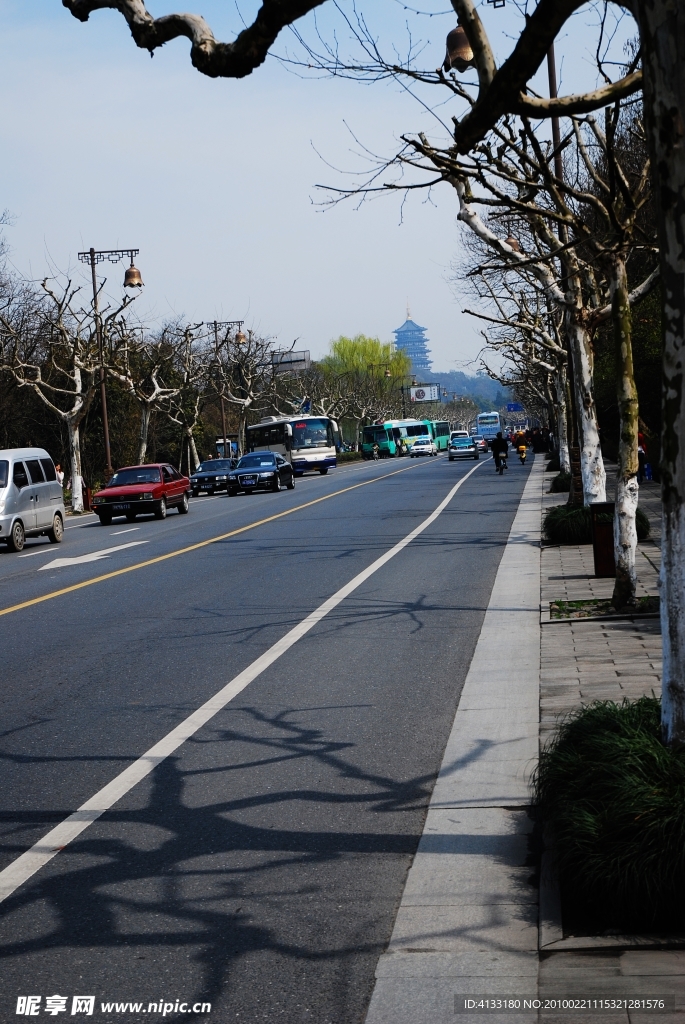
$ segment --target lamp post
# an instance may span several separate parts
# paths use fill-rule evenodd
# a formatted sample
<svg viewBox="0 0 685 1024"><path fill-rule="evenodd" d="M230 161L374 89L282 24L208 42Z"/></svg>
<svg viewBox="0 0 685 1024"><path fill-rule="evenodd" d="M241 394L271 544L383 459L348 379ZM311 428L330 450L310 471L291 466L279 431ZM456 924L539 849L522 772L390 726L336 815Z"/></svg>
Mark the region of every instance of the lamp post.
<svg viewBox="0 0 685 1024"><path fill-rule="evenodd" d="M236 339L239 344L244 342L245 337L242 332L243 320L229 321L219 322L215 320L207 323L213 325L215 344L215 356L218 362L218 334L219 328L224 329L238 328ZM220 395L220 404L222 424L223 440L223 457L226 458L226 448L227 438L224 397L222 392Z"/></svg>
<svg viewBox="0 0 685 1024"><path fill-rule="evenodd" d="M113 473L111 457L106 395L104 360L103 349L102 327L98 303L98 292L96 276L96 265L106 260L112 263L117 263L126 257L130 258L130 265L125 272L124 287L139 288L143 286L142 277L133 262L134 256L138 255L140 249L125 249L98 251L91 247L88 251L78 253L79 261L90 264L92 277L94 315L100 367L100 386L106 468L107 476L111 477Z"/></svg>

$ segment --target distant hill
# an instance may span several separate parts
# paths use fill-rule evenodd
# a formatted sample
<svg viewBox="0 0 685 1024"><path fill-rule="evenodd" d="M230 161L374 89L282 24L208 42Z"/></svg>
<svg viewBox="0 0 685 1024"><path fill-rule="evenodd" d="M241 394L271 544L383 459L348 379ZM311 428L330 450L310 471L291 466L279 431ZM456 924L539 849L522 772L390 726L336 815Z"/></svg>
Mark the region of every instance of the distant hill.
<svg viewBox="0 0 685 1024"><path fill-rule="evenodd" d="M486 411L500 408L508 402L513 400L510 391L484 374L468 375L461 371L454 371L444 372L423 370L420 375L421 383L440 383L448 392L448 400L452 400L454 391L460 397L469 397L479 405L482 411Z"/></svg>

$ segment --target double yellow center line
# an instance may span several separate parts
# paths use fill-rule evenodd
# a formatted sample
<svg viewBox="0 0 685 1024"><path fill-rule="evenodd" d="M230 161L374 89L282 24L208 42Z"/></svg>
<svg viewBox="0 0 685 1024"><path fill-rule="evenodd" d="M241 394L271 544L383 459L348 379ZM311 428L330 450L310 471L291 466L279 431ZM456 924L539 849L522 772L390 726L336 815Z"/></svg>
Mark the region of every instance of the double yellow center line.
<svg viewBox="0 0 685 1024"><path fill-rule="evenodd" d="M313 500L231 531L141 562L60 589L0 610L0 617L82 589L175 557L192 552L251 530L322 502L351 491L418 467L409 466L341 489Z"/></svg>

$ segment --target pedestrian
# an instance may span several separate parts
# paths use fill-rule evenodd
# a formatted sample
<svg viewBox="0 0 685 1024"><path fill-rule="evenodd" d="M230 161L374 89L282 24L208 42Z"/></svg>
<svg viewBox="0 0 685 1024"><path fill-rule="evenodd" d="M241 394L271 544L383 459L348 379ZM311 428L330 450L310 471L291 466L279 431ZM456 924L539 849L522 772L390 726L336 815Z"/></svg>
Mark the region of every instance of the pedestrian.
<svg viewBox="0 0 685 1024"><path fill-rule="evenodd" d="M57 481L61 487L63 487L64 481L64 473L61 469L61 466L58 462L55 467L56 477Z"/></svg>

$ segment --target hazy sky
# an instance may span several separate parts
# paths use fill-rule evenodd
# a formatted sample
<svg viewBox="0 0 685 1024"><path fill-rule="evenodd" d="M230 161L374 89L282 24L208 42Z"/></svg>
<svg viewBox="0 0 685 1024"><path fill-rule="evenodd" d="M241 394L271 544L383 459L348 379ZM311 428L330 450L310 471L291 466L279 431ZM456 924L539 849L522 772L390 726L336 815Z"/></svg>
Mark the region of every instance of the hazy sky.
<svg viewBox="0 0 685 1024"><path fill-rule="evenodd" d="M404 319L408 299L414 319L428 329L435 370L466 369L480 347L477 326L460 312L469 296L449 268L461 249L455 196L449 187L411 195L403 207L397 194L357 207L351 201L323 210L317 183L343 188L364 165L361 148L390 157L402 132L440 131L436 118L395 82L366 83L299 77L274 58L243 81L208 79L191 68L188 41L178 40L151 56L134 45L122 16L110 11L95 12L86 25L76 21L57 0L0 0L0 21L4 156L0 202L15 218L6 234L14 267L36 279L57 268L85 278L76 253L87 248L137 247L145 288L137 304L140 317L150 322L179 314L191 321L242 318L253 328L288 345L295 339L319 358L334 336L363 332L387 340ZM427 0L420 9L436 15L414 14L396 0L374 0L366 6L374 32L387 50L405 48L407 18L414 38L425 43L425 65L434 68L443 60L445 35L455 22L448 0ZM557 49L565 92L593 83L591 11L577 18ZM148 0L153 15L188 9L204 15L219 39L230 40L258 7L256 0L237 5L217 0ZM483 16L501 58L509 50L519 14L511 1L503 11L484 4ZM340 15L329 4L298 24L312 40L316 23L325 39L347 39ZM283 55L298 45L287 31L274 48ZM118 295L122 269L107 270L110 292ZM430 89L420 95L424 102L441 103L448 97ZM614 49L632 32L629 18L618 29ZM435 111L449 124L452 100Z"/></svg>

